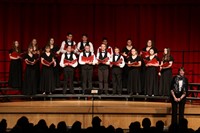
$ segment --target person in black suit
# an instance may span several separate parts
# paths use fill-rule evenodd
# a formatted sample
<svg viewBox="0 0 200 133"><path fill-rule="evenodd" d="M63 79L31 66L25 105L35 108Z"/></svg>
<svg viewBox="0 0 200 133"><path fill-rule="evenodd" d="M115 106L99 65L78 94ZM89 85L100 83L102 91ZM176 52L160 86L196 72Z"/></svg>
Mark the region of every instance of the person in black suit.
<svg viewBox="0 0 200 133"><path fill-rule="evenodd" d="M186 97L188 89L188 80L185 76L185 71L183 67L180 67L178 71L178 75L174 76L172 81L171 88L171 94L170 98L172 106L172 118L171 120L172 124L176 124L181 121L184 117L184 110L186 101ZM179 120L177 123L177 109L179 105Z"/></svg>

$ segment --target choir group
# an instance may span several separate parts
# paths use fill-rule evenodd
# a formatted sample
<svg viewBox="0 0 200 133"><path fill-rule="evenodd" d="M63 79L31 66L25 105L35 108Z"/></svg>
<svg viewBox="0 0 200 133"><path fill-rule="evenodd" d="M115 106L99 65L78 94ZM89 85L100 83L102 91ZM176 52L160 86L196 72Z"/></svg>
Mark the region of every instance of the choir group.
<svg viewBox="0 0 200 133"><path fill-rule="evenodd" d="M68 33L65 40L62 43L60 47L54 44L54 39L50 38L49 43L42 49L38 49L37 40L33 39L28 47L27 53L20 51L20 47L18 41L15 41L12 48L9 52L9 56L11 60L10 65L9 82L9 86L15 88L22 88L22 92L27 95L32 95L37 93L50 94L54 91L55 88L60 86L60 67L64 75L63 94L69 93L74 94L74 88L73 84L75 72L75 69L79 69L79 71L81 81L82 93L85 94L86 90L89 90L93 88L92 82L94 65L97 65L98 69L99 93L102 94L109 94L108 88L112 82L112 94L122 94L122 88L126 87L129 95L135 95L144 94L150 96L158 95L165 96L170 96L170 88L172 77L172 70L173 58L170 54L170 48L164 48L163 55L161 59L158 58L158 51L153 45L152 41L148 39L146 46L139 52L133 45L131 39L127 39L126 46L121 51L116 46L113 50L109 44L107 38L103 38L101 45L98 47L96 55L94 52L94 48L92 43L88 41L88 36L85 34L82 35L82 41L77 44L73 39L72 33ZM26 65L23 77L22 75L22 61L24 61ZM109 75L111 75L111 82L109 81ZM71 92L66 92L68 87Z"/></svg>

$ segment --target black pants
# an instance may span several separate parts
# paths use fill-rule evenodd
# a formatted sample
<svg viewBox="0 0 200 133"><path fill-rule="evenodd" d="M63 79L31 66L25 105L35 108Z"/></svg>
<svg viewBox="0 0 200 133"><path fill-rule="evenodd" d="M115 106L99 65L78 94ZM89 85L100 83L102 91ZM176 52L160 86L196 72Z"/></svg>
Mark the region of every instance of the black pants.
<svg viewBox="0 0 200 133"><path fill-rule="evenodd" d="M185 108L186 98L184 98L179 102L174 101L174 98L171 97L172 111L172 121L171 119L172 124L176 124L180 122L180 120L184 118L184 110ZM177 110L179 113L179 120L177 123Z"/></svg>
<svg viewBox="0 0 200 133"><path fill-rule="evenodd" d="M114 95L117 91L119 95L120 93L121 95L122 89L122 69L117 67L118 68L112 68L112 79L113 89L113 93Z"/></svg>
<svg viewBox="0 0 200 133"><path fill-rule="evenodd" d="M123 88L127 88L128 81L129 67L126 65L125 65L122 70L123 71L122 76L122 86Z"/></svg>
<svg viewBox="0 0 200 133"><path fill-rule="evenodd" d="M106 93L108 90L108 80L109 70L107 69L98 69L98 73L99 83L99 88L102 92L103 89Z"/></svg>
<svg viewBox="0 0 200 133"><path fill-rule="evenodd" d="M86 67L82 66L82 71L81 69L82 75L82 86L84 91L87 89L92 89L92 79L93 71L93 67ZM87 86L88 83L88 88Z"/></svg>
<svg viewBox="0 0 200 133"><path fill-rule="evenodd" d="M65 67L64 70L64 84L63 93L66 93L67 89L68 79L69 81L69 88L71 93L75 92L74 91L73 81L74 79L74 68L70 67Z"/></svg>

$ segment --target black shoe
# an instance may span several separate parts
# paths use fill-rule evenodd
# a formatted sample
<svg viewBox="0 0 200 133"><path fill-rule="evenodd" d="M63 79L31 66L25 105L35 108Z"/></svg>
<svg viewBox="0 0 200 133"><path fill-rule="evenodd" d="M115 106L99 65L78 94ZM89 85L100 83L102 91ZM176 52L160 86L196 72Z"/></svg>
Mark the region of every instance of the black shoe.
<svg viewBox="0 0 200 133"><path fill-rule="evenodd" d="M74 91L72 90L71 89L70 94L74 94Z"/></svg>
<svg viewBox="0 0 200 133"><path fill-rule="evenodd" d="M102 90L98 90L98 94L100 95L104 93L103 92Z"/></svg>
<svg viewBox="0 0 200 133"><path fill-rule="evenodd" d="M63 89L63 94L66 94L67 90L65 89Z"/></svg>
<svg viewBox="0 0 200 133"><path fill-rule="evenodd" d="M122 95L119 91L118 95Z"/></svg>
<svg viewBox="0 0 200 133"><path fill-rule="evenodd" d="M82 90L82 94L84 95L85 94L85 90Z"/></svg>
<svg viewBox="0 0 200 133"><path fill-rule="evenodd" d="M108 91L104 91L105 95L108 95Z"/></svg>

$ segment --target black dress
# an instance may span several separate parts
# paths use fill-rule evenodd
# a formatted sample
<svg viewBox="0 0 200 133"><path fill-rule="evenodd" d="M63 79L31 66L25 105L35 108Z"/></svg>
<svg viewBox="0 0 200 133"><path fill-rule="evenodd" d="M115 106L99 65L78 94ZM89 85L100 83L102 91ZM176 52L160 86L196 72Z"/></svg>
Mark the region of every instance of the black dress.
<svg viewBox="0 0 200 133"><path fill-rule="evenodd" d="M10 63L10 67L9 76L8 85L13 88L20 89L21 89L22 85L22 63L21 59L18 59L14 60L16 59L11 59ZM15 52L17 51L10 50L9 53L10 54L14 52Z"/></svg>
<svg viewBox="0 0 200 133"><path fill-rule="evenodd" d="M142 93L141 92L141 78L140 80L141 70L140 71L141 67L137 67L131 66L130 68L129 66L128 81L127 88L130 94ZM131 63L136 62L137 62L141 61L141 57L139 56L137 56L134 60L131 55L128 59L128 63L130 61Z"/></svg>
<svg viewBox="0 0 200 133"><path fill-rule="evenodd" d="M26 95L33 95L37 93L37 83L36 70L36 66L35 64L31 65L30 64L26 64L26 67L24 75L23 89L23 93ZM35 60L35 56L32 56L32 57L27 54L24 57L24 59L29 61L32 62Z"/></svg>
<svg viewBox="0 0 200 133"><path fill-rule="evenodd" d="M52 93L50 92L54 91L55 87L54 77L53 64L49 66L42 65L40 84L40 91L47 93ZM50 54L48 57L46 53L44 53L41 55L41 59L42 58L47 61L50 62L52 61L53 55L54 54Z"/></svg>
<svg viewBox="0 0 200 133"><path fill-rule="evenodd" d="M38 54L33 54L35 59L36 59L35 67L36 71L35 69L37 79L36 84L37 91L39 91L40 81L40 55Z"/></svg>
<svg viewBox="0 0 200 133"><path fill-rule="evenodd" d="M142 59L141 72L141 83L142 93L146 94L144 93L146 93L145 86L145 77L146 73L145 75L146 69L146 65L145 67L144 59L147 59L142 57L144 56L141 55ZM154 49L154 53L158 53L157 49L154 47L151 48ZM142 51L147 52L146 48L148 47L144 47L142 50ZM148 52L149 52L149 51L148 50Z"/></svg>
<svg viewBox="0 0 200 133"><path fill-rule="evenodd" d="M161 74L159 86L159 95L165 96L169 96L170 92L171 83L172 79L172 68L170 67L171 68L163 69L161 70ZM174 60L172 56L171 55L169 60L164 60L163 63L170 62L172 61L173 63Z"/></svg>
<svg viewBox="0 0 200 133"><path fill-rule="evenodd" d="M59 49L60 48L56 45L54 45L52 49L51 47L51 52L54 56L55 61L56 59L56 63L57 65L53 68L54 72L54 76L55 84L56 87L60 87L60 75L61 73L59 64L60 60L60 59L56 53Z"/></svg>
<svg viewBox="0 0 200 133"><path fill-rule="evenodd" d="M125 64L124 68L123 66L122 72L123 70L122 77L122 84L123 88L127 88L127 84L128 78L129 67ZM124 53L124 52L128 55L130 55L131 50L128 50L127 47L125 47L122 49L122 53ZM124 57L124 59L125 63L127 63L127 61L128 57Z"/></svg>
<svg viewBox="0 0 200 133"><path fill-rule="evenodd" d="M152 96L153 95L158 95L158 67L152 66L148 66L147 68L146 66L145 76L145 80L144 89L146 90L144 90L146 95ZM157 56L156 56L155 55L153 59L155 58L158 62L159 60ZM150 58L149 57L145 59L149 60L147 61L150 61Z"/></svg>

